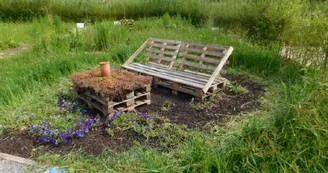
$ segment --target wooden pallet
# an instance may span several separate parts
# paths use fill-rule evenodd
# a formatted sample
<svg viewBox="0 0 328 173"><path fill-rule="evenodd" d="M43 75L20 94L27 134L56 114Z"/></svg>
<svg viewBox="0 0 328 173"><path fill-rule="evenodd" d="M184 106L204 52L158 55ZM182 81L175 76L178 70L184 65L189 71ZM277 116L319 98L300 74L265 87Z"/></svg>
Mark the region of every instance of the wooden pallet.
<svg viewBox="0 0 328 173"><path fill-rule="evenodd" d="M112 116L115 111L134 111L136 107L142 106L143 105L147 105L151 104L151 85L147 85L143 87L130 92L125 96L124 100L120 99L116 100L116 99L112 100L102 95L97 94L93 92L88 91L90 90L83 91L77 88L77 92L80 98L85 101L88 105L90 107L96 108L96 109L100 111L105 115L107 115Z"/></svg>
<svg viewBox="0 0 328 173"><path fill-rule="evenodd" d="M201 100L207 97L215 94L225 86L225 80L219 75L222 68L226 63L233 50L232 46L224 46L186 41L165 40L154 38L150 38L123 64L122 68L128 69L130 71L152 76L154 77L154 85L161 85L172 89L172 93L183 92L193 95ZM148 52L146 55L148 62L147 64L136 63L132 63L133 61L145 48ZM163 62L168 62L165 64L161 63ZM153 58L157 61L152 61ZM151 54L155 52L156 54Z"/></svg>
<svg viewBox="0 0 328 173"><path fill-rule="evenodd" d="M207 93L204 94L201 88L197 88L182 84L175 82L171 81L173 80L168 80L162 79L158 77L154 77L154 83L155 87L158 85L163 86L172 90L172 94L176 95L180 92L186 93L192 95L193 97L194 95L197 100L202 101L206 98L211 97L213 97L220 91L224 88L226 84L226 80L222 79L220 82L213 84L210 88Z"/></svg>

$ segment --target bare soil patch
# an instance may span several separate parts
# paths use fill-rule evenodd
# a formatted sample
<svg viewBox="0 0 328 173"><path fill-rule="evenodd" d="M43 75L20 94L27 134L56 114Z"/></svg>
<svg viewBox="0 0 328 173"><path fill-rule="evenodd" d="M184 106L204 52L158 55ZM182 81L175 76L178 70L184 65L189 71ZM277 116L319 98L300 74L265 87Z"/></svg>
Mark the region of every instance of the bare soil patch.
<svg viewBox="0 0 328 173"><path fill-rule="evenodd" d="M204 109L196 109L190 104L191 96L183 94L173 95L170 90L162 88L154 89L152 91L152 104L147 106L140 107L138 111L158 114L159 116L163 116L169 119L173 122L186 125L191 128L198 127L202 128L207 124L213 122L224 122L227 117L236 115L242 112L248 112L259 108L262 104L257 100L266 93L263 86L257 83L252 81L248 77L238 75L226 74L224 77L246 88L248 92L241 94L237 94L226 90L221 92L215 100L204 107ZM126 132L117 134L113 137L109 136L105 131L105 127L99 126L96 131L91 131L87 137L69 140L67 144L63 144L58 147L51 145L41 145L36 143L36 139L31 138L26 133L8 132L0 137L0 152L11 154L27 158L29 157L33 157L35 151L52 153L65 154L73 150L77 150L81 148L88 154L100 154L104 149L108 149L118 151L123 151L135 145L135 140L144 145L156 146L156 140L147 141L145 138L133 132ZM165 101L170 101L173 105L167 110L162 110L163 104ZM91 114L98 113L94 109Z"/></svg>

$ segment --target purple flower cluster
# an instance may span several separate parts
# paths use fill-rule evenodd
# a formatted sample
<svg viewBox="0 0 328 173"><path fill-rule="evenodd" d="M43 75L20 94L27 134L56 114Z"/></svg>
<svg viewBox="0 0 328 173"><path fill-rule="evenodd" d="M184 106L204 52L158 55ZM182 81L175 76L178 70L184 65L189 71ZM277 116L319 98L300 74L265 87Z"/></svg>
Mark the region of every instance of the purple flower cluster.
<svg viewBox="0 0 328 173"><path fill-rule="evenodd" d="M33 124L29 129L28 133L32 136L37 136L38 138L38 143L52 143L57 146L61 143L67 143L67 140L72 138L75 137L83 137L91 131L99 120L100 119L96 118L83 117L80 121L75 124L75 127L71 128L69 127L63 130L60 130L55 128L51 125L51 121L47 118L41 125L37 125ZM64 116L56 116L59 118L64 118L69 120L70 121L71 119Z"/></svg>
<svg viewBox="0 0 328 173"><path fill-rule="evenodd" d="M140 112L136 114L142 117L146 120L152 120L153 117L149 116L148 116L146 112L141 113L142 112Z"/></svg>
<svg viewBox="0 0 328 173"><path fill-rule="evenodd" d="M64 99L62 99L59 104L59 109L67 112L72 112L77 111L77 110L79 106L79 102L75 101L68 101Z"/></svg>

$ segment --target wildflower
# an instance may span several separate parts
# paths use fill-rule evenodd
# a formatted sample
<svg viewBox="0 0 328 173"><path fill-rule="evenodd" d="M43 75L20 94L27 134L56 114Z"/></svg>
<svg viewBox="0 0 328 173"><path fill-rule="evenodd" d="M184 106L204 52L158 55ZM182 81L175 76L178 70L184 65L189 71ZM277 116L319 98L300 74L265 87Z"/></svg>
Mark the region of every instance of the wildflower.
<svg viewBox="0 0 328 173"><path fill-rule="evenodd" d="M63 133L61 133L60 136L61 136L61 140L65 143L67 143L67 134Z"/></svg>
<svg viewBox="0 0 328 173"><path fill-rule="evenodd" d="M160 137L164 137L165 135L164 134L160 134Z"/></svg>
<svg viewBox="0 0 328 173"><path fill-rule="evenodd" d="M36 142L41 143L45 141L44 137L39 137L38 141Z"/></svg>
<svg viewBox="0 0 328 173"><path fill-rule="evenodd" d="M55 143L57 141L53 138L46 138L46 142Z"/></svg>
<svg viewBox="0 0 328 173"><path fill-rule="evenodd" d="M19 114L17 117L16 115L16 119L19 119L20 118Z"/></svg>
<svg viewBox="0 0 328 173"><path fill-rule="evenodd" d="M54 129L56 130L54 131L56 135L59 135L59 130L58 129Z"/></svg>
<svg viewBox="0 0 328 173"><path fill-rule="evenodd" d="M45 129L46 128L46 124L44 122L41 126L42 129Z"/></svg>
<svg viewBox="0 0 328 173"><path fill-rule="evenodd" d="M59 144L57 140L56 140L54 144L56 145L54 146L59 146Z"/></svg>
<svg viewBox="0 0 328 173"><path fill-rule="evenodd" d="M72 131L72 128L67 128L67 132L70 133L72 133L73 129Z"/></svg>
<svg viewBox="0 0 328 173"><path fill-rule="evenodd" d="M69 91L70 93L74 93L76 91L74 89L70 89Z"/></svg>
<svg viewBox="0 0 328 173"><path fill-rule="evenodd" d="M77 131L76 132L75 134L79 137L84 137L84 134L82 130L81 129Z"/></svg>
<svg viewBox="0 0 328 173"><path fill-rule="evenodd" d="M85 125L83 122L79 122L80 123L76 123L78 124L76 125L81 127Z"/></svg>
<svg viewBox="0 0 328 173"><path fill-rule="evenodd" d="M47 130L44 132L44 135L50 135L51 133L51 131Z"/></svg>
<svg viewBox="0 0 328 173"><path fill-rule="evenodd" d="M82 109L81 112L83 113L87 113L87 110L86 109Z"/></svg>

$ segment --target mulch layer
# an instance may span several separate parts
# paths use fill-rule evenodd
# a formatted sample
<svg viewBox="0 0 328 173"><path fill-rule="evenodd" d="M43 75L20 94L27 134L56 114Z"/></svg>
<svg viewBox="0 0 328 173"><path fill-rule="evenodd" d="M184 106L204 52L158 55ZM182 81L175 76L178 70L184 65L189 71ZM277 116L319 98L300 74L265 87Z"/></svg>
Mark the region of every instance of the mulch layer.
<svg viewBox="0 0 328 173"><path fill-rule="evenodd" d="M134 90L142 88L146 85L150 85L152 81L152 77L135 74L131 72L125 71L127 70L115 69L113 68L111 71L111 77L102 77L100 69L91 70L84 72L76 73L72 75L72 81L75 88L81 91L86 90L94 92L97 94L102 95L112 100L116 98L124 99L127 94Z"/></svg>
<svg viewBox="0 0 328 173"><path fill-rule="evenodd" d="M137 111L143 112L154 113L165 117L178 124L184 124L191 128L202 128L208 124L217 122L221 123L225 121L228 117L235 116L243 112L249 112L258 109L262 104L257 100L265 94L265 90L263 86L251 80L244 76L228 74L223 75L232 82L240 85L246 88L248 92L241 94L236 94L230 91L225 90L221 92L216 99L210 103L203 109L196 109L191 106L190 102L192 98L188 95L183 94L175 95L171 94L170 90L164 88L152 89L152 104L138 108ZM116 134L113 138L106 133L104 127L100 126L97 130L89 133L89 135L83 138L69 140L67 144L63 144L58 147L51 145L41 145L36 143L36 139L30 137L24 133L12 132L8 132L1 136L0 141L0 152L6 153L27 158L35 156L35 154L41 152L61 154L66 154L73 150L83 149L86 154L91 154L98 155L105 149L117 151L123 151L128 149L135 145L137 141L143 145L156 146L156 140L148 141L143 137L133 132L127 132ZM172 102L172 107L167 110L162 110L163 104L166 100Z"/></svg>

